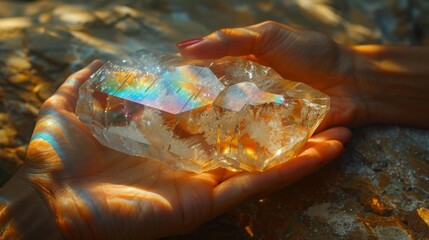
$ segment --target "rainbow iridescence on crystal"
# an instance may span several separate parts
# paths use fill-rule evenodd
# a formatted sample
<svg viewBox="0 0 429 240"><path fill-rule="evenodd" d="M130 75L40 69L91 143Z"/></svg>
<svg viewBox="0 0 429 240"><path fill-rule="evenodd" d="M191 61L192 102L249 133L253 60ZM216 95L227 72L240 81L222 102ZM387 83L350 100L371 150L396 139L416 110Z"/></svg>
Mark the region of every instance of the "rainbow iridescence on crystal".
<svg viewBox="0 0 429 240"><path fill-rule="evenodd" d="M301 83L284 80L273 70L250 61L236 58L226 58L214 60L191 60L172 55L142 50L121 59L108 62L88 79L80 89L76 113L102 144L119 151L134 155L160 160L174 167L196 172L201 172L221 167L232 170L261 171L292 158L306 142L329 109L329 97Z"/></svg>

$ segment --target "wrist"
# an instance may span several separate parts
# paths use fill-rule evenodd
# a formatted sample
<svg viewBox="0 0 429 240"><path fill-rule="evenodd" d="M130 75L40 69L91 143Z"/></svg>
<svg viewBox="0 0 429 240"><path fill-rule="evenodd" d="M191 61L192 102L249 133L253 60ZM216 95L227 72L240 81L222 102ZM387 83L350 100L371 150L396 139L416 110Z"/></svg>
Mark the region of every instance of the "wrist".
<svg viewBox="0 0 429 240"><path fill-rule="evenodd" d="M354 115L356 119L357 125L365 125L369 124L374 123L374 98L373 100L374 87L371 82L374 77L374 63L371 59L366 56L361 54L359 47L351 46L353 47L347 47L345 51L348 56L347 79L351 84L352 91L350 95L354 96L356 104L356 111Z"/></svg>
<svg viewBox="0 0 429 240"><path fill-rule="evenodd" d="M428 82L429 76L429 70L426 65L429 64L429 48L419 47L395 46L383 46L369 45L367 46L356 46L351 49L355 57L354 63L355 66L354 75L361 101L363 102L366 110L367 123L385 123L404 124L418 126L428 127L429 117L428 112L424 110L427 106L429 86Z"/></svg>
<svg viewBox="0 0 429 240"><path fill-rule="evenodd" d="M365 90L367 84L365 82L367 78L362 76L367 75L368 64L367 60L358 54L353 47L338 45L338 57L335 65L336 67L328 77L330 78L325 82L333 82L334 88L339 88L334 91L339 93L333 97L337 97L337 104L341 104L341 113L345 114L344 120L339 122L349 127L355 127L371 123L370 112L370 105L371 100Z"/></svg>
<svg viewBox="0 0 429 240"><path fill-rule="evenodd" d="M20 177L19 171L15 176L6 183L0 190L0 239L61 239L62 236L57 226L50 208L43 196L35 190L31 184L23 178Z"/></svg>

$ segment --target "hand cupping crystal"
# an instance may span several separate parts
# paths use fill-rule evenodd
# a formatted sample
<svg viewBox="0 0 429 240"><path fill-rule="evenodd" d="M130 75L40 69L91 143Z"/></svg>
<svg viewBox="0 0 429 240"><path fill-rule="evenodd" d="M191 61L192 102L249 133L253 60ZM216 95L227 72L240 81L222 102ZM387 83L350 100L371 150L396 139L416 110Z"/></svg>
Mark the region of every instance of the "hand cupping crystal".
<svg viewBox="0 0 429 240"><path fill-rule="evenodd" d="M302 83L285 80L272 69L247 60L236 58L225 58L213 60L198 60L146 50L140 50L126 57L108 62L89 78L80 88L76 114L102 144L127 154L156 159L177 168L195 172L202 172L222 167L232 170L261 171L286 161L296 155L322 120L329 108L329 97L322 93Z"/></svg>

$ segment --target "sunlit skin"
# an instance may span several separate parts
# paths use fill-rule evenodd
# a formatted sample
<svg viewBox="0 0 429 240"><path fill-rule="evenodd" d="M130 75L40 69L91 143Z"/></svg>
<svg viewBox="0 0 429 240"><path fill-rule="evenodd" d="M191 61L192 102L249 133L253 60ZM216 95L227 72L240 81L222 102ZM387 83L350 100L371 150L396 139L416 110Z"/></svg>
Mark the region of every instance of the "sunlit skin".
<svg viewBox="0 0 429 240"><path fill-rule="evenodd" d="M44 217L53 217L55 223L52 228L58 229L64 238L86 238L90 236L102 239L148 239L185 233L193 230L201 224L249 199L260 197L290 184L309 174L339 155L343 150L343 143L349 139L351 133L345 128L335 128L327 130L311 138L299 156L279 166L262 173L231 172L220 169L210 172L198 174L170 168L159 161L126 155L100 145L83 124L79 121L74 113L79 87L101 63L97 61L68 78L55 94L44 103L29 146L25 164L9 184L13 186L15 180L27 182L32 188L35 199L44 199L52 214Z"/></svg>
<svg viewBox="0 0 429 240"><path fill-rule="evenodd" d="M31 141L29 145L25 164L0 191L0 238L45 238L50 233L50 239L56 238L141 239L157 238L189 232L208 220L250 199L261 197L290 184L313 172L339 155L343 150L343 145L350 137L350 131L344 127L328 128L332 126L356 126L375 122L382 123L398 123L429 127L428 97L429 48L416 48L373 46L343 47L337 44L325 35L270 22L243 28L221 30L187 45L181 44L180 53L186 57L213 58L230 55L247 57L273 67L286 78L304 82L331 95L331 109L317 134L311 138L298 156L280 165L261 173L230 172L220 169L206 173L198 174L172 169L155 160L129 156L109 149L99 144L74 113L79 86L102 64L98 60L86 68L72 75L43 106Z"/></svg>
<svg viewBox="0 0 429 240"><path fill-rule="evenodd" d="M240 56L256 61L273 68L284 77L291 80L303 82L331 96L331 109L319 128L319 131L334 126L345 126L354 127L372 123L395 123L429 127L429 112L427 108L429 85L429 47L387 46L343 46L338 44L326 35L318 32L310 31L274 22L264 22L259 24L241 28L228 28L219 30L202 38L193 40L192 44L178 44L180 52L183 56L194 58L217 58L225 56Z"/></svg>

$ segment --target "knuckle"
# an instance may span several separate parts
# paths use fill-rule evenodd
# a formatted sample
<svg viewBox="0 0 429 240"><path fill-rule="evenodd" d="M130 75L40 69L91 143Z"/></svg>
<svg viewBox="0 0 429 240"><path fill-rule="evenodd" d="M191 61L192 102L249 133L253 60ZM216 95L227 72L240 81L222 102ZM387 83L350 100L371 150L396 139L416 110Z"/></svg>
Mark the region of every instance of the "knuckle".
<svg viewBox="0 0 429 240"><path fill-rule="evenodd" d="M271 26L277 25L277 23L275 21L269 20L267 21L262 22L262 24L260 25Z"/></svg>
<svg viewBox="0 0 429 240"><path fill-rule="evenodd" d="M57 99L56 101L55 97L51 97L49 98L42 104L41 109L41 110L53 108L57 103Z"/></svg>
<svg viewBox="0 0 429 240"><path fill-rule="evenodd" d="M257 30L259 33L257 40L258 45L260 45L258 49L258 55L263 55L269 52L275 51L286 39L289 39L291 32L286 29L285 26L273 21L266 21L259 25Z"/></svg>
<svg viewBox="0 0 429 240"><path fill-rule="evenodd" d="M56 97L54 96L52 96L46 100L42 105L39 111L39 118L46 115L52 114L53 110L54 112L56 108L57 109L60 104L60 100Z"/></svg>
<svg viewBox="0 0 429 240"><path fill-rule="evenodd" d="M264 29L273 30L281 28L281 25L278 23L274 21L270 21L272 20L268 21L265 21L260 24L260 26Z"/></svg>
<svg viewBox="0 0 429 240"><path fill-rule="evenodd" d="M233 35L234 31L234 29L232 28L224 28L217 30L215 33L216 36L222 39L227 39L227 37Z"/></svg>

